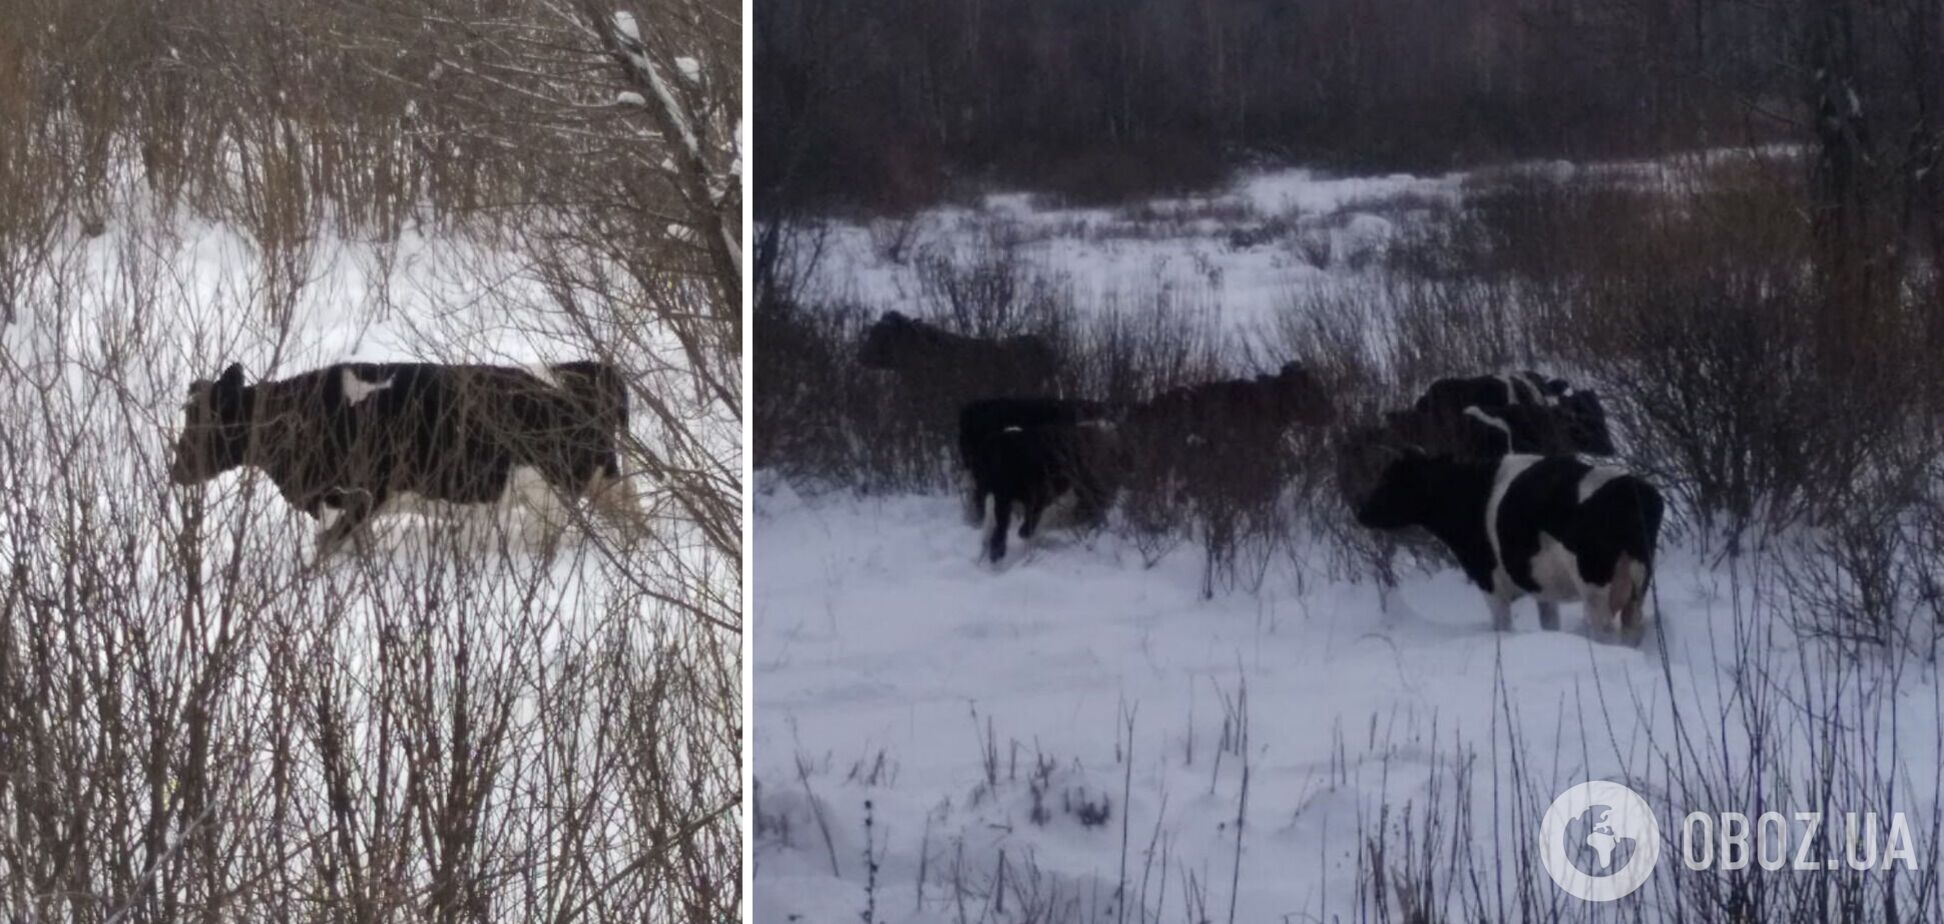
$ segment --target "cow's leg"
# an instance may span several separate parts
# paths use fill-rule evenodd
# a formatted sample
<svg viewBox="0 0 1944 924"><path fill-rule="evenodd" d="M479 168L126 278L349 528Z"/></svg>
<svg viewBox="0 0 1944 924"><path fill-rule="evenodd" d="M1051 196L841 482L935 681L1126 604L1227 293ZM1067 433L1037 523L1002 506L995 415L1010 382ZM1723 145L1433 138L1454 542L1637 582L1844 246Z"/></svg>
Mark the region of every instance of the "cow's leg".
<svg viewBox="0 0 1944 924"><path fill-rule="evenodd" d="M1644 610L1647 581L1647 571L1646 566L1624 555L1619 561L1613 583L1610 589L1609 605L1619 616L1622 630L1637 638L1645 628Z"/></svg>
<svg viewBox="0 0 1944 924"><path fill-rule="evenodd" d="M386 498L383 493L360 489L346 490L334 488L330 505L339 511L337 518L317 535L317 559L320 563L330 558L341 549L343 542L367 523Z"/></svg>
<svg viewBox="0 0 1944 924"><path fill-rule="evenodd" d="M1097 472L1083 468L1073 477L1073 489L1075 496L1075 522L1085 526L1097 526L1103 522L1109 502L1107 489Z"/></svg>
<svg viewBox="0 0 1944 924"><path fill-rule="evenodd" d="M536 466L513 465L506 471L499 503L490 509L494 517L509 535L516 531L522 535L524 541L533 543L550 552L556 547L577 514L574 508L574 482L568 472Z"/></svg>
<svg viewBox="0 0 1944 924"><path fill-rule="evenodd" d="M988 558L995 564L1004 558L1006 551L1007 533L1009 528L1014 498L1003 492L995 492L993 496L993 513L994 525L988 541Z"/></svg>
<svg viewBox="0 0 1944 924"><path fill-rule="evenodd" d="M1612 586L1588 586L1585 598L1586 619L1590 627L1599 633L1609 633L1613 628L1614 608Z"/></svg>
<svg viewBox="0 0 1944 924"><path fill-rule="evenodd" d="M638 488L633 480L616 477L605 470L594 474L587 493L594 512L608 523L634 537L646 536L649 531L650 520L642 502Z"/></svg>
<svg viewBox="0 0 1944 924"><path fill-rule="evenodd" d="M1556 631L1560 628L1559 608L1557 604L1549 601L1542 600L1538 602L1539 621L1542 629Z"/></svg>
<svg viewBox="0 0 1944 924"><path fill-rule="evenodd" d="M1512 626L1511 598L1503 594L1494 592L1487 595L1487 600L1492 616L1494 628L1499 631L1509 631Z"/></svg>
<svg viewBox="0 0 1944 924"><path fill-rule="evenodd" d="M964 514L967 524L975 528L984 525L986 500L989 492L970 472L965 472L962 478L963 484Z"/></svg>
<svg viewBox="0 0 1944 924"><path fill-rule="evenodd" d="M1018 535L1022 540L1030 538L1036 533L1041 518L1048 504L1047 498L1042 495L1033 495L1026 500L1024 513Z"/></svg>

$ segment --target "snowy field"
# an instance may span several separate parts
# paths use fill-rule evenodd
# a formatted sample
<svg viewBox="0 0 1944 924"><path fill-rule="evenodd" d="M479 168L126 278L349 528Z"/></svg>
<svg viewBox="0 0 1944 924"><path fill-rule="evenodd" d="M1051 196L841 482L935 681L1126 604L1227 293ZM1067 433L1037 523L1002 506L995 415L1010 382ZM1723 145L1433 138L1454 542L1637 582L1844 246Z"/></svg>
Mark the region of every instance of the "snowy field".
<svg viewBox="0 0 1944 924"><path fill-rule="evenodd" d="M997 569L978 560L981 533L964 524L957 497L817 492L759 472L755 502L754 771L756 921L1311 921L1409 919L1402 892L1423 880L1425 919L1491 917L1578 920L1613 912L1569 897L1544 876L1534 854L1538 816L1558 793L1585 780L1620 780L1645 795L1661 819L1664 845L1657 875L1619 910L1656 920L1694 913L1695 874L1678 871L1678 820L1688 812L1902 810L1919 830L1919 858L1934 865L1943 726L1935 667L1895 654L1847 652L1797 637L1790 620L1811 604L1790 595L1793 546L1783 537L1760 553L1731 557L1686 537L1662 544L1649 639L1636 649L1588 637L1577 606L1564 606L1564 632L1541 632L1530 601L1518 604L1513 632L1492 632L1484 599L1454 567L1406 566L1395 592L1335 573L1320 545L1280 557L1260 590L1200 598L1201 554L1180 548L1153 566L1112 530L1087 538L1052 526ZM905 253L978 246L1000 225L1025 257L1105 300L1120 286L1192 288L1242 326L1285 308L1304 286L1354 283L1401 224L1462 203L1463 177L1326 180L1295 171L1247 176L1213 199L1107 211L1033 210L1022 197L992 196L983 210L942 209L910 219L915 229L836 225L814 279L818 295L887 310L925 297L910 260L892 259L883 244L896 230L911 235ZM1229 232L1281 214L1295 222L1272 246L1237 246ZM1304 255L1303 228L1319 228L1326 246Z"/></svg>
<svg viewBox="0 0 1944 924"><path fill-rule="evenodd" d="M993 193L973 203L934 207L906 217L821 222L817 254L797 297L806 303L833 301L907 310L932 298L920 270L929 259L969 262L1000 252L1017 257L1038 276L1060 285L1073 303L1084 309L1138 304L1162 294L1174 304L1211 311L1226 325L1252 328L1310 289L1358 284L1379 267L1398 237L1463 204L1468 181L1496 182L1523 175L1558 181L1582 179L1666 190L1693 181L1710 167L1733 161L1781 162L1793 154L1786 145L1755 149L1706 151L1658 161L1516 163L1485 174L1338 176L1293 167L1240 172L1226 187L1191 196L1151 200L1117 207L1075 208L1048 205L1025 193Z"/></svg>
<svg viewBox="0 0 1944 924"><path fill-rule="evenodd" d="M1245 174L1228 189L1193 197L1158 200L1123 208L1039 208L1028 194L993 194L973 206L940 207L908 217L829 225L823 256L802 291L805 300L838 300L885 306L908 305L929 297L918 269L927 258L968 259L998 248L1022 258L1037 274L1057 279L1081 306L1109 306L1164 293L1181 304L1209 307L1230 323L1247 324L1280 307L1295 287L1342 281L1350 268L1366 266L1386 249L1402 223L1420 220L1430 209L1458 202L1461 175L1325 179L1304 170Z"/></svg>

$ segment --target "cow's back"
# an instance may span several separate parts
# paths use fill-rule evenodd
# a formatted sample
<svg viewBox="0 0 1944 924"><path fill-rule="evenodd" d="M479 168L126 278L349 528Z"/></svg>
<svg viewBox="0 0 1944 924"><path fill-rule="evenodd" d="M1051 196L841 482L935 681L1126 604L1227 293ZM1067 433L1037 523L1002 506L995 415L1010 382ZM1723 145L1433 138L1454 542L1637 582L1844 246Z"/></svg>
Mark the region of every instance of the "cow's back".
<svg viewBox="0 0 1944 924"><path fill-rule="evenodd" d="M575 487L608 465L617 432L625 425L625 386L617 373L596 363L575 363L551 368L553 383L525 370L504 366L397 363L393 364L348 364L339 368L344 387L333 401L327 391L325 404L348 414L352 445L344 462L344 479L361 487L413 492L462 504L496 501L515 467L531 467L556 486Z"/></svg>

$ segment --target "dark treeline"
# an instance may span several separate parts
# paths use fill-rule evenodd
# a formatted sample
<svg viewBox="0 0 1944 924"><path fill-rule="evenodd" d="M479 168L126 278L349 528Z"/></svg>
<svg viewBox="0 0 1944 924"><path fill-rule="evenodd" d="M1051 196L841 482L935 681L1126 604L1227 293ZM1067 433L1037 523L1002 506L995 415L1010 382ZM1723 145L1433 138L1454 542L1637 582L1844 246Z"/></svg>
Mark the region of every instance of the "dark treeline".
<svg viewBox="0 0 1944 924"><path fill-rule="evenodd" d="M1911 71L1936 74L1936 4L1925 0L1854 5L1791 0L1763 4L1715 0L1162 0L765 0L756 12L758 193L764 212L831 200L891 209L937 198L963 179L986 179L1095 201L1206 184L1245 158L1264 157L1358 170L1437 169L1509 158L1643 156L1671 149L1804 136L1821 89L1813 78L1828 9L1844 7L1837 41L1872 115L1906 125L1925 102L1907 95Z"/></svg>

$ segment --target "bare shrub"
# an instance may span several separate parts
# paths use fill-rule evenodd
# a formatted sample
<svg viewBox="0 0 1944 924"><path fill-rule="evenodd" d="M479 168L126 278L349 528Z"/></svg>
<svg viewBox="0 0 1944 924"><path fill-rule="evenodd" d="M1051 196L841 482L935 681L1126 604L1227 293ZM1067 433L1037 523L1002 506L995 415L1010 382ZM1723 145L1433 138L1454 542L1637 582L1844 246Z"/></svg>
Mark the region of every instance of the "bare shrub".
<svg viewBox="0 0 1944 924"><path fill-rule="evenodd" d="M1556 332L1563 351L1618 396L1634 442L1628 455L1646 470L1657 473L1702 527L1725 526L1732 538L1757 525L1772 527L1829 512L1830 486L1851 484L1908 439L1921 383L1932 375L1913 348L1918 333L1907 309L1893 304L1849 307L1872 318L1871 357L1864 363L1843 343L1827 337L1825 294L1807 274L1806 226L1785 197L1762 189L1698 192L1647 230L1604 246L1603 271L1572 290Z"/></svg>
<svg viewBox="0 0 1944 924"><path fill-rule="evenodd" d="M926 317L951 331L980 338L996 338L1034 333L1057 342L1064 339L1060 327L1070 298L1055 277L1033 270L1019 252L1019 241L1008 236L1003 226L995 226L972 247L969 253L928 253L918 261L918 276Z"/></svg>

